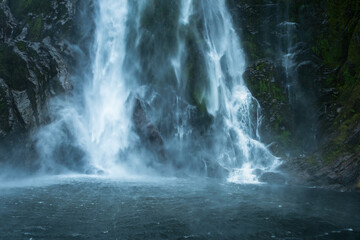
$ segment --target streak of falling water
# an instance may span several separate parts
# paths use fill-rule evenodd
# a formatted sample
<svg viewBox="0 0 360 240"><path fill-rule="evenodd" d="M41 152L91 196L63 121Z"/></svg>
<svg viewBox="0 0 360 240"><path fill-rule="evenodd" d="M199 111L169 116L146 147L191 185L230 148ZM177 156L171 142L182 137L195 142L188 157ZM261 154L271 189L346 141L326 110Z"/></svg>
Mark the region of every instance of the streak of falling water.
<svg viewBox="0 0 360 240"><path fill-rule="evenodd" d="M234 133L232 139L237 150L238 154L231 158L222 158L221 153L219 160L220 164L232 169L229 180L241 182L252 182L256 181L255 176L251 173L253 169L272 170L277 166L278 160L259 140L258 132L259 122L258 123L260 106L245 85L242 76L245 69L245 61L244 54L241 48L239 39L233 27L232 20L226 8L225 1L202 1L202 7L204 19L205 39L207 47L206 50L206 66L210 81L210 86L208 90L205 94L205 98L208 112L215 116L222 118L228 131ZM254 108L256 112L255 118L253 112ZM220 147L219 152L223 152Z"/></svg>
<svg viewBox="0 0 360 240"><path fill-rule="evenodd" d="M183 66L185 55L184 57L185 49L185 39L180 35L180 31L182 27L189 25L189 19L192 13L192 0L182 0L180 10L180 14L177 32L177 51L175 56L171 59L171 63L173 67L177 81L177 85L179 89L179 96L176 96L176 134L175 134L178 139L178 142L180 150L180 154L182 153L183 145L183 141L185 126L184 127L187 112L181 107L182 103L181 91L184 84L185 76L183 76Z"/></svg>
<svg viewBox="0 0 360 240"><path fill-rule="evenodd" d="M131 121L128 107L125 103L129 95L130 91L127 86L124 78L123 65L125 54L125 40L126 24L128 8L126 0L100 0L98 8L99 8L96 23L95 56L92 69L93 73L93 79L85 91L86 127L89 135L85 144L86 151L88 152L92 165L97 168L105 170L111 170L117 161L119 153L124 150L129 146L129 140Z"/></svg>

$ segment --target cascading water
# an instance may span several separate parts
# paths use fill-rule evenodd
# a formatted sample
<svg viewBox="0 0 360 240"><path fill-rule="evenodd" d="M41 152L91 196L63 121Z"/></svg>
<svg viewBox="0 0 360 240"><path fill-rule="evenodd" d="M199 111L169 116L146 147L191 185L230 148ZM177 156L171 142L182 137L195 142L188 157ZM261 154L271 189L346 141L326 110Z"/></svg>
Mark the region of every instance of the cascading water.
<svg viewBox="0 0 360 240"><path fill-rule="evenodd" d="M207 109L210 113L218 118L223 119L226 134L230 135L233 142L233 150L236 154L226 155L222 154L228 150L220 145L218 150L219 154L218 159L221 165L231 169L230 176L230 181L243 182L251 182L256 181L256 176L252 174L253 168L272 170L277 164L277 158L273 156L261 142L258 131L258 127L260 123L260 118L259 114L260 106L245 85L242 76L245 69L245 60L243 52L240 46L240 42L233 26L231 18L226 8L225 1L217 1L210 4L203 2L202 6L203 10L206 46L206 64L210 82L210 88L205 97L207 104Z"/></svg>
<svg viewBox="0 0 360 240"><path fill-rule="evenodd" d="M276 15L281 18L277 21L281 21L277 26L279 31L278 40L279 44L278 48L281 63L284 69L287 93L290 103L295 103L295 96L297 85L297 74L295 61L296 51L296 46L294 43L293 39L296 29L296 23L291 21L290 20L289 8L290 6L289 2L286 2L283 10L280 5L278 10L279 14Z"/></svg>
<svg viewBox="0 0 360 240"><path fill-rule="evenodd" d="M269 121L280 112L283 118L290 118L281 106L289 107L285 96L278 91L287 76L290 80L292 70L298 71L298 89L303 79L317 81L318 78L306 78L299 63L303 56L299 55L296 40L275 53L281 31L292 25L282 18L278 21L272 18L279 13L274 9L291 1L181 0L53 0L37 9L44 1L8 1L0 3L0 19L5 8L7 25L17 26L11 32L16 38L0 44L0 72L19 78L13 55L8 61L6 54L12 51L25 60L30 77L37 87L54 89L46 83L60 82L47 79L36 81L34 69L48 62L40 48L53 46L70 53L75 49L77 63L69 69L74 85L74 90L51 100L49 122L36 133L36 148L27 159L39 157L40 172L24 179L20 171L4 168L0 159L0 239L257 239L360 239L360 214L359 193L355 191L357 158L345 158L322 169L320 160L316 167L305 166L301 172L319 169L319 173L309 174L310 183L327 184L331 188L355 190L347 193L298 185L297 179L275 171L279 161L262 143L258 128L261 123L261 110L259 104L264 102L266 116L271 112ZM82 42L73 45L63 44L58 37L46 37L42 42L32 42L29 34L39 37L50 34L68 34L69 15L64 10L65 5L73 6L77 2L76 11L86 9L76 21L87 24L78 31ZM17 91L0 77L0 124L4 122L3 98L17 102L19 93L33 94L27 90ZM257 55L249 57L251 65L247 68L241 43ZM0 145L0 158L7 157L17 165L30 163L2 154L4 146ZM246 40L242 42L235 30L234 23L240 23ZM304 8L295 0L296 10L306 11L322 4L309 4ZM19 148L11 139L6 145L18 152ZM314 24L310 20L304 24L296 20L299 28ZM291 161L286 167L299 168L298 161ZM259 96L259 103L252 95L245 83ZM35 168L36 161L32 161L25 169ZM296 54L286 63L286 53ZM48 72L54 72L58 64L52 64ZM294 108L302 115L307 112L300 108ZM258 49L264 50L264 55L257 56ZM266 182L270 184L232 184ZM320 13L328 12L321 9L309 14ZM2 172L14 172L3 178ZM48 71L41 66L41 76ZM273 124L285 134L280 124ZM13 86L17 85L17 79L11 79ZM252 87L261 82L259 90ZM22 21L15 22L20 14ZM268 30L272 33L257 34ZM259 14L260 8L267 13ZM246 69L246 78L241 77ZM273 57L265 61L263 57Z"/></svg>
<svg viewBox="0 0 360 240"><path fill-rule="evenodd" d="M47 158L46 168L57 168L59 164L54 164L49 158L56 158L52 152L56 152L59 145L66 141L70 141L72 146L84 154L85 167L84 171L89 173L104 172L111 174L125 174L118 157L130 146L132 139L131 124L131 104L127 103L130 92L130 84L126 84L126 77L122 67L126 52L126 23L128 15L127 1L102 0L97 2L97 13L95 18L96 28L94 40L92 66L92 74L83 82L81 96L66 102L60 102L60 110L56 120L40 132L38 139L38 148L42 158ZM49 141L50 134L46 138L45 133L59 133L63 131L69 132L71 137L65 136L60 141Z"/></svg>
<svg viewBox="0 0 360 240"><path fill-rule="evenodd" d="M278 161L260 141L258 128L261 121L259 104L246 87L242 78L245 67L244 55L224 1L134 1L98 0L92 67L92 77L81 86L83 99L78 103L74 100L61 105L57 120L40 132L38 144L43 159L54 157L55 150L62 141L46 141L53 134L58 133L72 143L70 149L76 148L82 155L82 159L86 164L85 171L111 173L119 175L127 174L130 164L135 173L140 165L167 172L169 166L180 171L210 174L216 168L225 169L230 175L229 180L235 182L257 182L256 177L252 170L271 171L277 166ZM152 151L154 140L160 150Z"/></svg>
<svg viewBox="0 0 360 240"><path fill-rule="evenodd" d="M95 167L105 170L111 169L115 166L119 156L119 153L129 147L131 123L131 115L130 110L126 103L130 91L129 87L126 83L125 75L122 68L126 52L125 45L126 24L128 11L127 1L119 1L107 0L105 1L99 1L99 9L96 24L95 51L95 58L93 64L93 78L89 85L85 87L85 106L86 130L87 128L85 147L91 162Z"/></svg>

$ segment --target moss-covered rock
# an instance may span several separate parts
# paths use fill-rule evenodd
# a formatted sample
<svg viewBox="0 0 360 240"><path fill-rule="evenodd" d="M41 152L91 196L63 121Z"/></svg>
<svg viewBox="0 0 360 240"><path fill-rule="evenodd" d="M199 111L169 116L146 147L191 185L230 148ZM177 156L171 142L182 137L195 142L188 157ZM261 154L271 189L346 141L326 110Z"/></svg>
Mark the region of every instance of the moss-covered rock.
<svg viewBox="0 0 360 240"><path fill-rule="evenodd" d="M247 85L262 107L263 119L263 127L267 125L267 131L262 130L263 140L268 143L272 141L289 143L284 150L295 154L289 159L293 167L299 166L300 171L308 171L307 178L323 169L322 175L317 175L318 181L321 177L327 184L334 184L337 180L340 185L351 185L349 181L344 179L358 179L360 174L355 171L335 169L347 169L345 165L353 166L356 170L358 158L354 157L360 152L359 131L359 112L360 34L360 2L351 0L317 1L303 1L299 0L289 1L248 0L242 1L228 0L227 3L234 20L236 29L240 34L243 47L250 65L244 75ZM266 67L267 74L261 73L262 65L260 61L265 57L274 65L275 72ZM285 69L283 58L288 52L290 57L290 65ZM331 174L331 181L324 180ZM267 81L274 77L275 82ZM290 115L290 121L285 124ZM278 129L287 129L279 132Z"/></svg>
<svg viewBox="0 0 360 240"><path fill-rule="evenodd" d="M264 142L268 144L272 143L272 150L279 156L286 157L295 147L296 138L294 140L294 116L285 90L282 86L274 65L272 62L266 59L260 59L252 65L247 68L244 74L244 78L245 82L252 94L259 102L261 107L262 121L260 128L260 134Z"/></svg>
<svg viewBox="0 0 360 240"><path fill-rule="evenodd" d="M22 131L26 132L36 126L43 123L46 118L47 104L49 97L55 94L64 94L72 89L68 74L68 68L64 58L71 58L63 53L64 49L63 41L75 27L73 23L75 6L78 1L66 0L52 0L48 1L32 0L10 0L1 2L0 9L0 79L2 84L1 101L1 128L2 136L6 136L14 131ZM52 44L54 39L56 44Z"/></svg>
<svg viewBox="0 0 360 240"><path fill-rule="evenodd" d="M318 100L320 115L318 123L318 135L319 147L310 155L303 160L306 164L303 170L309 172L310 170L309 178L313 181L319 184L337 184L348 187L354 186L360 179L360 170L359 172L360 161L358 156L360 152L360 138L359 134L360 124L360 100L359 96L360 90L360 31L359 27L360 19L360 3L356 1L321 1L322 7L318 9L318 17L322 20L322 24L317 27L317 33L313 34L313 39L311 49L314 54L320 59L321 65L320 77L321 81L316 85L318 92Z"/></svg>

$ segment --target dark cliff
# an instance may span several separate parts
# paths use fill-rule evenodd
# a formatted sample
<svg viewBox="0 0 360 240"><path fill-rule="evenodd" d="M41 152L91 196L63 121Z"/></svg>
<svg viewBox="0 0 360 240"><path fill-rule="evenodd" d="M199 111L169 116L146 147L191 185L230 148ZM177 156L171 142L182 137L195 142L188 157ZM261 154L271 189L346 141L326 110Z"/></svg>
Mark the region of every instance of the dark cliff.
<svg viewBox="0 0 360 240"><path fill-rule="evenodd" d="M50 1L32 0L5 0L0 3L0 133L1 153L0 158L4 161L15 161L8 158L19 158L15 164L31 166L35 155L30 139L32 133L40 126L49 122L49 107L50 99L56 96L65 96L72 93L73 87L71 76L76 70L75 56L80 57L73 49L73 43L88 37L85 29L76 23L79 15L84 14L79 10L83 8L83 1L71 0L54 0Z"/></svg>
<svg viewBox="0 0 360 240"><path fill-rule="evenodd" d="M262 107L263 121L261 132L264 142L271 144L271 149L285 160L284 168L303 179L313 184L352 188L360 181L360 114L360 67L360 3L356 1L252 1L235 1L229 0L228 5L241 35L244 49L247 55L249 65L244 75L245 80L250 90L259 101Z"/></svg>

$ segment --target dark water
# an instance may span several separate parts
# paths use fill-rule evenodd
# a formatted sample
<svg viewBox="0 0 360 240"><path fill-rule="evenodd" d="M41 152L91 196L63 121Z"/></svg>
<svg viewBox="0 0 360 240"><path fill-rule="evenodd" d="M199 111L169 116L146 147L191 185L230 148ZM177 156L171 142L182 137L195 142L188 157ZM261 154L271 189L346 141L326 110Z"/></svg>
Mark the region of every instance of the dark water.
<svg viewBox="0 0 360 240"><path fill-rule="evenodd" d="M336 192L318 189L284 186L254 185L240 185L212 180L184 179L162 179L142 181L126 181L92 178L62 178L49 180L45 179L41 185L23 187L0 187L0 239L168 239L356 239L360 239L360 194Z"/></svg>

